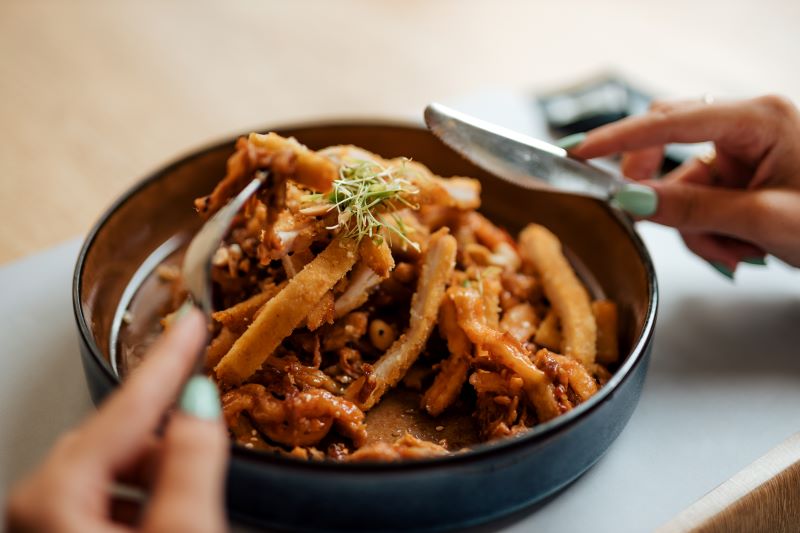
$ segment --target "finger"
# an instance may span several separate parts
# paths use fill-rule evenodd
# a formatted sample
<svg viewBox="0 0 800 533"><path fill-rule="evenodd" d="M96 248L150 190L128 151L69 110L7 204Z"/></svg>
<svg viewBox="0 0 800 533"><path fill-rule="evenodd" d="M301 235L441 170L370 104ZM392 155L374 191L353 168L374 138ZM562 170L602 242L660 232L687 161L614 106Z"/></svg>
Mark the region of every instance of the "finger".
<svg viewBox="0 0 800 533"><path fill-rule="evenodd" d="M223 507L224 483L229 447L227 433L221 419L218 396L214 384L205 379L206 396L212 396L216 404L216 419L201 418L182 412L176 413L169 422L165 434L162 461L145 520L146 525L154 530L175 531L220 531L225 529L225 516ZM203 400L205 412L203 416L209 416L210 400ZM186 392L181 402L185 403ZM192 378L197 380L206 378Z"/></svg>
<svg viewBox="0 0 800 533"><path fill-rule="evenodd" d="M664 155L664 150L662 146L657 146L624 153L622 161L621 168L623 175L631 179L639 181L654 178L663 163Z"/></svg>
<svg viewBox="0 0 800 533"><path fill-rule="evenodd" d="M103 469L110 463L114 469L129 462L155 430L193 367L206 340L207 332L203 315L193 308L157 341L149 351L144 362L135 370L118 391L109 398L94 417L89 420L81 433L86 457L94 465Z"/></svg>
<svg viewBox="0 0 800 533"><path fill-rule="evenodd" d="M715 185L715 175L714 171L710 165L698 159L692 159L663 176L662 181L667 182L702 185Z"/></svg>
<svg viewBox="0 0 800 533"><path fill-rule="evenodd" d="M596 129L588 133L585 140L581 144L570 150L571 155L582 158L591 158L615 153L626 152L676 142L688 143L712 141L740 143L744 140L750 141L753 137L752 132L748 130L748 124L755 124L762 111L759 107L740 102L738 103L690 104L655 110L642 115L631 117Z"/></svg>
<svg viewBox="0 0 800 533"><path fill-rule="evenodd" d="M687 232L685 231L680 233L683 240L688 249L706 261L712 264L716 264L724 266L732 275L734 273L739 262L738 258L725 247L720 245L713 235L707 233Z"/></svg>
<svg viewBox="0 0 800 533"><path fill-rule="evenodd" d="M133 457L118 466L115 478L118 482L148 490L154 482L163 451L163 440L152 434L136 453Z"/></svg>
<svg viewBox="0 0 800 533"><path fill-rule="evenodd" d="M687 247L697 255L711 263L722 264L733 273L740 262L753 262L764 258L765 253L761 248L746 242L733 238L707 233L690 232L684 231L681 235Z"/></svg>
<svg viewBox="0 0 800 533"><path fill-rule="evenodd" d="M655 190L658 197L658 204L655 212L649 219L655 222L688 231L714 233L737 237L753 242L759 240L752 238L758 232L752 216L757 210L759 215L770 215L761 211L757 199L758 192L712 187L675 179L668 181L648 181L647 184Z"/></svg>

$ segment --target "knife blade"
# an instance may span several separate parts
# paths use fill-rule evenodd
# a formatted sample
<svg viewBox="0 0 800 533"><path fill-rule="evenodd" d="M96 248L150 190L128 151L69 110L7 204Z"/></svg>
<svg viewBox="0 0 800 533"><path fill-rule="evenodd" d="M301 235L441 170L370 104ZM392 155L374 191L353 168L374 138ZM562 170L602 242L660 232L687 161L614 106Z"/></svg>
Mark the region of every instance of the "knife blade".
<svg viewBox="0 0 800 533"><path fill-rule="evenodd" d="M424 117L428 128L447 145L478 166L499 177L525 188L558 190L600 198L609 202L621 190L628 186L624 178L586 162L571 158L563 148L548 143L479 119L437 103L426 106Z"/></svg>

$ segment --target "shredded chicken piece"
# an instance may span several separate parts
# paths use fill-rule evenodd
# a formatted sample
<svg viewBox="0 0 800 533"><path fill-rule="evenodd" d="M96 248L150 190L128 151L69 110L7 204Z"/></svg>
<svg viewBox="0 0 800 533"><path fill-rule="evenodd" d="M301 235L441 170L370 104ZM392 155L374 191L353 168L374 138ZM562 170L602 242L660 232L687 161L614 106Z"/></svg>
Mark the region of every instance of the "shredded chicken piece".
<svg viewBox="0 0 800 533"><path fill-rule="evenodd" d="M320 388L334 394L340 395L342 391L339 384L319 369L304 365L295 356L288 356L286 357L272 357L267 360L266 365L282 372L287 376L292 384L298 386L302 390Z"/></svg>
<svg viewBox="0 0 800 533"><path fill-rule="evenodd" d="M366 333L368 326L368 315L364 312L352 312L338 320L329 328L322 332L322 350L326 352L339 350L344 347L349 343L354 342L361 338Z"/></svg>
<svg viewBox="0 0 800 533"><path fill-rule="evenodd" d="M241 415L245 412L256 427L274 441L287 446L309 446L315 444L327 435L332 427L351 440L356 447L363 445L367 438L363 412L353 403L322 390L316 389L292 393L282 400L275 398L262 385L250 383L225 393L222 398L223 413L229 427L234 426Z"/></svg>
<svg viewBox="0 0 800 533"><path fill-rule="evenodd" d="M376 404L384 393L398 383L418 357L424 346L434 326L439 307L444 297L446 285L454 269L457 243L454 238L441 230L431 237L430 245L425 255L421 274L419 278L417 290L412 299L409 328L402 336L397 339L387 351L373 366L373 372L361 378L348 387L345 395L365 410Z"/></svg>
<svg viewBox="0 0 800 533"><path fill-rule="evenodd" d="M409 459L421 459L449 454L447 449L435 443L419 439L407 433L392 444L381 442L372 443L363 447L346 457L347 462L370 461L397 461Z"/></svg>
<svg viewBox="0 0 800 533"><path fill-rule="evenodd" d="M460 287L454 290L452 297L456 307L459 324L471 341L488 352L496 362L512 370L522 378L528 395L537 412L540 421L548 420L562 413L547 386L551 386L544 373L531 362L529 355L517 340L507 333L502 333L486 325L480 294L476 289Z"/></svg>
<svg viewBox="0 0 800 533"><path fill-rule="evenodd" d="M358 308L368 300L371 291L380 284L382 278L363 262L359 262L352 273L351 278L346 290L336 299L334 307L334 314L337 319Z"/></svg>
<svg viewBox="0 0 800 533"><path fill-rule="evenodd" d="M588 366L594 363L596 354L596 325L590 304L588 292L577 277L571 266L563 255L560 240L548 230L542 226L531 224L520 233L520 248L523 259L531 263L541 277L545 294L559 318L562 330L564 355L571 357Z"/></svg>
<svg viewBox="0 0 800 533"><path fill-rule="evenodd" d="M218 184L210 195L194 201L196 209L205 216L209 216L221 208L231 197L235 195L251 181L254 172L258 170L277 170L282 174L290 174L295 181L316 191L327 192L338 175L336 168L331 162L306 148L293 139L285 139L273 133L262 135L254 133L247 138L241 137L236 141L236 152L228 159L226 175ZM287 167L285 162L290 160L291 164ZM276 169L276 163L284 163Z"/></svg>
<svg viewBox="0 0 800 533"><path fill-rule="evenodd" d="M528 342L532 336L536 333L539 322L539 319L532 305L528 303L520 303L506 311L500 322L500 329L509 333L517 340L522 343Z"/></svg>
<svg viewBox="0 0 800 533"><path fill-rule="evenodd" d="M280 342L296 328L326 293L351 269L357 258L355 240L337 238L322 252L287 284L278 294L267 302L259 315L215 368L216 375L222 382L237 385L254 373L273 352Z"/></svg>
<svg viewBox="0 0 800 533"><path fill-rule="evenodd" d="M570 407L577 403L585 401L597 392L597 385L595 381L581 364L573 359L551 352L546 349L540 349L534 357L535 364L544 371L553 382L564 386L569 385L570 389L575 393L577 401L570 401Z"/></svg>

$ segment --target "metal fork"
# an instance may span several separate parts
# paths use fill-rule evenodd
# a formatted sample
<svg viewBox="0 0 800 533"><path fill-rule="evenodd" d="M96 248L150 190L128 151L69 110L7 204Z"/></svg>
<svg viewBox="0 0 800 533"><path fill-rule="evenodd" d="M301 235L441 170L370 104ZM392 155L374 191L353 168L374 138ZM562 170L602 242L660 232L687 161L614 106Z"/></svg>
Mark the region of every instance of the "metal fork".
<svg viewBox="0 0 800 533"><path fill-rule="evenodd" d="M201 309L209 319L213 311L210 275L212 258L229 229L233 219L245 203L264 183L268 174L264 172L259 172L254 179L222 208L207 221L193 238L188 247L182 265L182 275L184 286L189 296L187 301Z"/></svg>

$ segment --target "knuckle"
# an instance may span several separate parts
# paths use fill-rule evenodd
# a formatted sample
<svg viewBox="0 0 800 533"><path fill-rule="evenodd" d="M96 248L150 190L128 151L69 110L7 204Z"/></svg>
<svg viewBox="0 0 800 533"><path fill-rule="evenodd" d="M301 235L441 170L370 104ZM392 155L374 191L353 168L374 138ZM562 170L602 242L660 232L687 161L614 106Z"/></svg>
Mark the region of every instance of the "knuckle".
<svg viewBox="0 0 800 533"><path fill-rule="evenodd" d="M757 98L757 103L769 113L779 116L785 116L793 113L797 110L792 101L782 95L774 94L768 94Z"/></svg>

